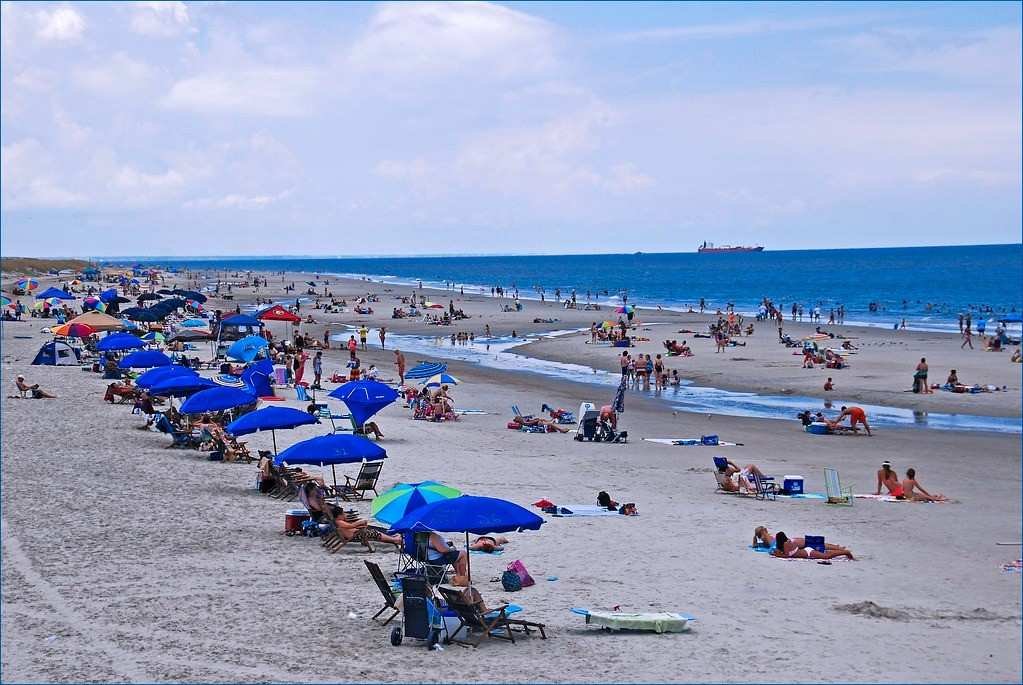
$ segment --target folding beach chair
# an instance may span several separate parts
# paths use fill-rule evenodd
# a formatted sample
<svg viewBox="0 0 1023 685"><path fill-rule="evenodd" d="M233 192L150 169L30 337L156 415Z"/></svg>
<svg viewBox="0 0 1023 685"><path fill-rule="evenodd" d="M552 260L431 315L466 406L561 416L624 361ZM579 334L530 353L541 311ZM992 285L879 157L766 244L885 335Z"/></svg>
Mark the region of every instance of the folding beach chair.
<svg viewBox="0 0 1023 685"><path fill-rule="evenodd" d="M445 581L449 565L434 563L429 562L429 532L402 533L403 542L398 563L398 574L424 577L431 586L439 585Z"/></svg>
<svg viewBox="0 0 1023 685"><path fill-rule="evenodd" d="M300 385L295 385L296 395L296 399L301 402L309 402L310 398L307 392L305 387Z"/></svg>
<svg viewBox="0 0 1023 685"><path fill-rule="evenodd" d="M776 501L777 495L777 486L772 479L758 475L755 471L749 474L755 487L755 497L759 499Z"/></svg>
<svg viewBox="0 0 1023 685"><path fill-rule="evenodd" d="M838 471L832 468L825 468L825 481L827 498L826 502L829 504L836 504L853 506L852 486L842 489L840 481Z"/></svg>
<svg viewBox="0 0 1023 685"><path fill-rule="evenodd" d="M334 487L327 487L328 494L349 501L363 501L370 499L365 494L371 490L377 497L376 485L382 469L382 461L376 462L363 462L357 476L353 479L345 474L345 483Z"/></svg>
<svg viewBox="0 0 1023 685"><path fill-rule="evenodd" d="M397 606L397 595L382 572L378 564L364 559L365 564L384 599L385 605L375 614L370 619L375 621L385 612L389 610L393 612L387 619L383 621L382 625L386 625L392 621L400 612Z"/></svg>
<svg viewBox="0 0 1023 685"><path fill-rule="evenodd" d="M349 414L333 414L330 409L329 405L325 403L314 403L317 418L330 420L332 428L332 432L336 433L341 432L355 432L356 428L353 417ZM351 428L338 426L334 421L349 421L351 424Z"/></svg>
<svg viewBox="0 0 1023 685"><path fill-rule="evenodd" d="M516 628L529 635L534 628L539 631L542 639L546 639L545 624L509 618L509 605L504 605L494 610L488 610L479 594L473 588L455 589L440 585L438 589L450 609L456 613L460 622L459 627L449 635L446 641L476 647L485 639L490 638L503 639L515 643L514 633ZM466 640L458 640L457 636L465 629ZM471 637L471 633L478 633L476 638Z"/></svg>

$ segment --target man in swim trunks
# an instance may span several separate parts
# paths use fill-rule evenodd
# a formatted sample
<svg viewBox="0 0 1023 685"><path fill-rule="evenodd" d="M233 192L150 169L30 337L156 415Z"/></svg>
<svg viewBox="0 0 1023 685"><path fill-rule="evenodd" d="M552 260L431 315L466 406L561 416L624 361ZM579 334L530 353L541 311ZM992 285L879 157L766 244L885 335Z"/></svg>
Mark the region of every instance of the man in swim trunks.
<svg viewBox="0 0 1023 685"><path fill-rule="evenodd" d="M865 412L862 408L854 406L850 407L842 406L840 415L832 422L828 422L835 428L841 423L844 418L848 416L850 420L850 428L856 433L856 427L858 423L862 423L868 436L872 436Z"/></svg>

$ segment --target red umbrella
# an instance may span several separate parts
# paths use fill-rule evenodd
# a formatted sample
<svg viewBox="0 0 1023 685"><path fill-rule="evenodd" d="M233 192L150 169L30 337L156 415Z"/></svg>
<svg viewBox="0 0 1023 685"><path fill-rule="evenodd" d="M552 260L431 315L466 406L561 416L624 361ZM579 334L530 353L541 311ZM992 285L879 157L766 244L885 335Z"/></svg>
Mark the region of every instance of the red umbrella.
<svg viewBox="0 0 1023 685"><path fill-rule="evenodd" d="M85 324L79 323L67 323L51 329L52 333L57 336L84 338L93 335L96 331L91 327Z"/></svg>

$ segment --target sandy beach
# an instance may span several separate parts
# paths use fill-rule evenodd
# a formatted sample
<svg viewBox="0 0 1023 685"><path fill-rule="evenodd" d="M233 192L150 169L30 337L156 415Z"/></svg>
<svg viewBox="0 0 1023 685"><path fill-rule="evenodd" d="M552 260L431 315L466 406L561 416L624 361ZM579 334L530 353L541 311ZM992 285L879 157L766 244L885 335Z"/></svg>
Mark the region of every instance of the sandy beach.
<svg viewBox="0 0 1023 685"><path fill-rule="evenodd" d="M387 456L380 485L436 478L471 494L499 496L527 506L543 497L567 506L594 503L599 489L638 505L638 517L547 518L540 531L516 534L502 556L472 556L473 581L489 604L509 600L524 606L523 617L546 624L548 638L427 652L421 645L390 646L387 629L368 620L382 603L362 559L392 571L398 557L393 551L325 553L316 540L282 535L284 512L293 506L254 491L255 467L208 461L196 451L166 449L167 436L135 428L144 421L125 406L102 403L104 380L73 367L30 366L48 320L3 324L3 681L14 682L76 681L386 681L724 681L1010 682L1020 680L1021 577L1000 567L1019 557L1021 534L1020 434L883 427L874 436L814 437L800 431L799 422L680 412L656 397L630 391L621 424L630 434L628 445L580 443L563 434L527 434L505 429L512 403L537 414L542 402L573 409L583 401L607 403L614 388L452 360L449 370L463 381L452 391L458 406L487 412L444 424L414 421L396 404L378 414ZM712 341L689 338L697 356L668 363L689 381L719 388L823 397L822 380L834 376L837 400L946 412L1019 417L1021 371L1003 354L961 351L957 336L829 326L861 347L845 371L804 370L767 323L742 347L715 356ZM491 327L494 335L581 328L611 315L526 302L524 312L502 312L500 299L429 292L431 299L463 308L471 318L448 328L389 318L394 296L410 288L329 278L334 296L379 295L372 316L328 315L304 305L319 323L301 329L316 338L364 324L400 335L442 335ZM792 498L769 502L715 493L712 457L719 454L775 474L804 474L808 492L824 492L823 467L835 467L856 493L873 493L876 469L887 458L900 473L914 466L922 484L955 500L944 505L857 500L851 508ZM821 534L854 550L858 561L837 560L831 565L775 559L748 549L757 524L794 535ZM680 611L698 618L684 634L606 634L585 625L570 607L608 608L618 605L625 611ZM617 350L584 344L584 335L569 335L517 347L516 353L614 371ZM953 367L964 381L1007 385L1007 392L973 395L907 393L914 364L925 355L938 382ZM706 316L640 310L640 352L658 353L662 338L684 339L680 329L705 330ZM521 559L538 583L518 593L505 593L493 579L514 559ZM679 447L643 441L711 433L742 447ZM58 394L56 401L10 399L15 374ZM391 349L381 350L374 330L361 362L378 364L385 378L395 377ZM282 446L324 432L322 425L277 434ZM233 302L210 300L209 309L242 306L254 293L235 288ZM325 354L325 377L348 356L335 348ZM270 449L269 434L247 436L250 448ZM293 389L277 389L287 406L301 407ZM260 296L286 299L270 275L270 287ZM792 337L810 329L785 322Z"/></svg>

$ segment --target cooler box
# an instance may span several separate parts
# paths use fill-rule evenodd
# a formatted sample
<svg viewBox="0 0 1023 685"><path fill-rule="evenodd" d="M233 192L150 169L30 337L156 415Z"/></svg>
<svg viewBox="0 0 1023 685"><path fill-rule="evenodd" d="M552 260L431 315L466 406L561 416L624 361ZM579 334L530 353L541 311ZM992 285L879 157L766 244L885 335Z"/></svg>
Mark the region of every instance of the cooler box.
<svg viewBox="0 0 1023 685"><path fill-rule="evenodd" d="M806 432L821 435L828 434L830 431L828 424L821 422L815 422L805 427Z"/></svg>
<svg viewBox="0 0 1023 685"><path fill-rule="evenodd" d="M285 519L285 525L284 532L288 534L302 534L302 522L310 519L310 515L306 509L291 509L286 512Z"/></svg>
<svg viewBox="0 0 1023 685"><path fill-rule="evenodd" d="M783 481L783 493L790 495L804 494L804 478L800 475L785 475Z"/></svg>

